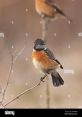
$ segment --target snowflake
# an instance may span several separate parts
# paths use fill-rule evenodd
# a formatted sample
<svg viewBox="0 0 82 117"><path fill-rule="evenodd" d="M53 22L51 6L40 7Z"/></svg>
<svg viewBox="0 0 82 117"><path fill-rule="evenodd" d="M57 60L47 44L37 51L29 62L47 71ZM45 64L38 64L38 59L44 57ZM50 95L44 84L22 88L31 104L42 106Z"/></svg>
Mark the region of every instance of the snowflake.
<svg viewBox="0 0 82 117"><path fill-rule="evenodd" d="M11 73L12 71L12 75L14 71L12 69Z"/></svg>
<svg viewBox="0 0 82 117"><path fill-rule="evenodd" d="M26 7L25 11L28 12L28 9Z"/></svg>
<svg viewBox="0 0 82 117"><path fill-rule="evenodd" d="M25 86L28 86L28 83L26 81Z"/></svg>
<svg viewBox="0 0 82 117"><path fill-rule="evenodd" d="M28 33L25 33L25 36L28 37Z"/></svg>
<svg viewBox="0 0 82 117"><path fill-rule="evenodd" d="M78 37L82 37L82 32L79 32L78 35Z"/></svg>
<svg viewBox="0 0 82 117"><path fill-rule="evenodd" d="M55 32L54 34L55 38L57 35Z"/></svg>
<svg viewBox="0 0 82 117"><path fill-rule="evenodd" d="M68 46L69 50L71 47L69 44Z"/></svg>
<svg viewBox="0 0 82 117"><path fill-rule="evenodd" d="M42 24L42 21L40 21L40 24Z"/></svg>
<svg viewBox="0 0 82 117"><path fill-rule="evenodd" d="M43 96L44 95L40 94L40 98L43 98Z"/></svg>
<svg viewBox="0 0 82 117"><path fill-rule="evenodd" d="M72 22L69 20L68 23L69 24Z"/></svg>
<svg viewBox="0 0 82 117"><path fill-rule="evenodd" d="M69 70L64 70L64 73L66 74L70 73L68 74L74 74L75 71L73 70L67 69Z"/></svg>
<svg viewBox="0 0 82 117"><path fill-rule="evenodd" d="M14 23L13 19L11 22L12 26Z"/></svg>
<svg viewBox="0 0 82 117"><path fill-rule="evenodd" d="M28 58L25 58L26 63L28 60Z"/></svg>
<svg viewBox="0 0 82 117"><path fill-rule="evenodd" d="M11 48L12 48L13 50L14 46L13 44Z"/></svg>
<svg viewBox="0 0 82 117"><path fill-rule="evenodd" d="M0 37L3 38L4 38L4 33L0 33Z"/></svg>

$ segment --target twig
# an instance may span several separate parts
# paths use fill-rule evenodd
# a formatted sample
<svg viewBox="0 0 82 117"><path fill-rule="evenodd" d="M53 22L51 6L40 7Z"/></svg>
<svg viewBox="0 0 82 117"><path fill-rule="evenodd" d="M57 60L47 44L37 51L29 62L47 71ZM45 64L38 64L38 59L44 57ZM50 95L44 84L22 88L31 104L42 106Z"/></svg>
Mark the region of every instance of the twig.
<svg viewBox="0 0 82 117"><path fill-rule="evenodd" d="M13 55L11 55L11 63L9 73L7 82L4 90L2 94L2 99L1 102L3 106L3 103L5 96L9 83L10 78L13 67L13 58L14 60Z"/></svg>
<svg viewBox="0 0 82 117"><path fill-rule="evenodd" d="M46 86L46 104L47 108L50 108L50 96L49 85L49 81L48 77L45 78L47 79Z"/></svg>
<svg viewBox="0 0 82 117"><path fill-rule="evenodd" d="M49 21L46 17L43 18L42 16L42 38L45 42L46 40L46 38L48 27L47 28ZM48 77L45 78L47 79L46 86L46 104L47 108L50 108L50 97L49 86L49 82Z"/></svg>
<svg viewBox="0 0 82 117"><path fill-rule="evenodd" d="M4 90L2 94L1 106L2 105L3 107L3 102L5 98L5 96L9 83L10 77L12 72L13 66L18 57L22 54L25 48L24 46L19 52L17 55L16 57L15 55L15 59L11 52L10 51L11 59L11 63L9 73L6 85Z"/></svg>
<svg viewBox="0 0 82 117"><path fill-rule="evenodd" d="M42 27L42 39L45 40L46 40L47 31L48 19L44 18L41 19Z"/></svg>
<svg viewBox="0 0 82 117"><path fill-rule="evenodd" d="M15 62L20 55L22 54L25 49L25 47L23 47L15 57L13 62L15 63Z"/></svg>
<svg viewBox="0 0 82 117"><path fill-rule="evenodd" d="M2 106L5 107L17 99L18 99L26 93L27 93L33 89L37 87L41 84L42 81L40 79L40 82L34 86L28 89L27 89L20 93L14 98L10 101L4 105Z"/></svg>

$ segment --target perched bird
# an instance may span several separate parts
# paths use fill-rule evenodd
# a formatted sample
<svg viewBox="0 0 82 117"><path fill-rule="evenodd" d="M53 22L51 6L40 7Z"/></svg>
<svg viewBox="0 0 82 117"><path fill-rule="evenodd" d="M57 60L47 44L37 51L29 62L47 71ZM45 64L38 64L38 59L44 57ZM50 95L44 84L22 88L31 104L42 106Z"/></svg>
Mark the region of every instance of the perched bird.
<svg viewBox="0 0 82 117"><path fill-rule="evenodd" d="M32 57L33 63L36 69L38 69L44 76L40 79L42 80L49 74L51 74L53 85L56 87L60 86L64 84L64 80L62 78L56 70L59 66L62 70L63 68L63 67L59 61L55 58L53 53L52 53L50 49L45 47L45 42L41 39L36 39L34 43L34 48L32 53Z"/></svg>
<svg viewBox="0 0 82 117"><path fill-rule="evenodd" d="M58 5L52 2L50 1L52 0L35 0L35 8L38 13L41 17L41 18L46 19L47 18L49 20L56 19L60 17L58 16L62 16L67 19L67 20L69 24L72 20L59 8Z"/></svg>

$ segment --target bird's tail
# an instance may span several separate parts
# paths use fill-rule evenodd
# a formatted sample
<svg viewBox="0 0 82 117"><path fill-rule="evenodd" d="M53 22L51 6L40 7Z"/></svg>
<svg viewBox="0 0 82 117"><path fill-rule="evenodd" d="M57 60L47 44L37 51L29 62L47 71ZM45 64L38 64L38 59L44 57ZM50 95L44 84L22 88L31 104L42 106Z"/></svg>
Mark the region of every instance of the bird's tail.
<svg viewBox="0 0 82 117"><path fill-rule="evenodd" d="M60 86L64 84L64 81L57 71L56 71L52 73L51 73L53 85L56 87Z"/></svg>
<svg viewBox="0 0 82 117"><path fill-rule="evenodd" d="M54 5L52 5L57 11L60 15L66 18L69 24L73 21L72 20L59 8L58 7L55 3Z"/></svg>
<svg viewBox="0 0 82 117"><path fill-rule="evenodd" d="M72 21L62 10L58 9L57 9L61 16L62 16L68 21L69 25Z"/></svg>
<svg viewBox="0 0 82 117"><path fill-rule="evenodd" d="M69 17L64 14L64 16L67 20L69 24L73 21L69 18Z"/></svg>

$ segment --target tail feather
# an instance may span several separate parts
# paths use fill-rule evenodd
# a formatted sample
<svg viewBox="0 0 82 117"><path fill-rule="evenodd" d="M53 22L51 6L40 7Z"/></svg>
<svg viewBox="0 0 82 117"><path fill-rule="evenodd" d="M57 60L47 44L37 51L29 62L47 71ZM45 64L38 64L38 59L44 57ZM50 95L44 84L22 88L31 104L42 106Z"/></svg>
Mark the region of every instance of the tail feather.
<svg viewBox="0 0 82 117"><path fill-rule="evenodd" d="M69 24L73 21L61 10L61 9L56 6L56 4L52 5L52 7L54 7L57 11L57 12L66 18Z"/></svg>
<svg viewBox="0 0 82 117"><path fill-rule="evenodd" d="M60 86L64 84L64 80L62 78L59 74L58 72L53 72L55 73L51 73L53 85L56 87Z"/></svg>

